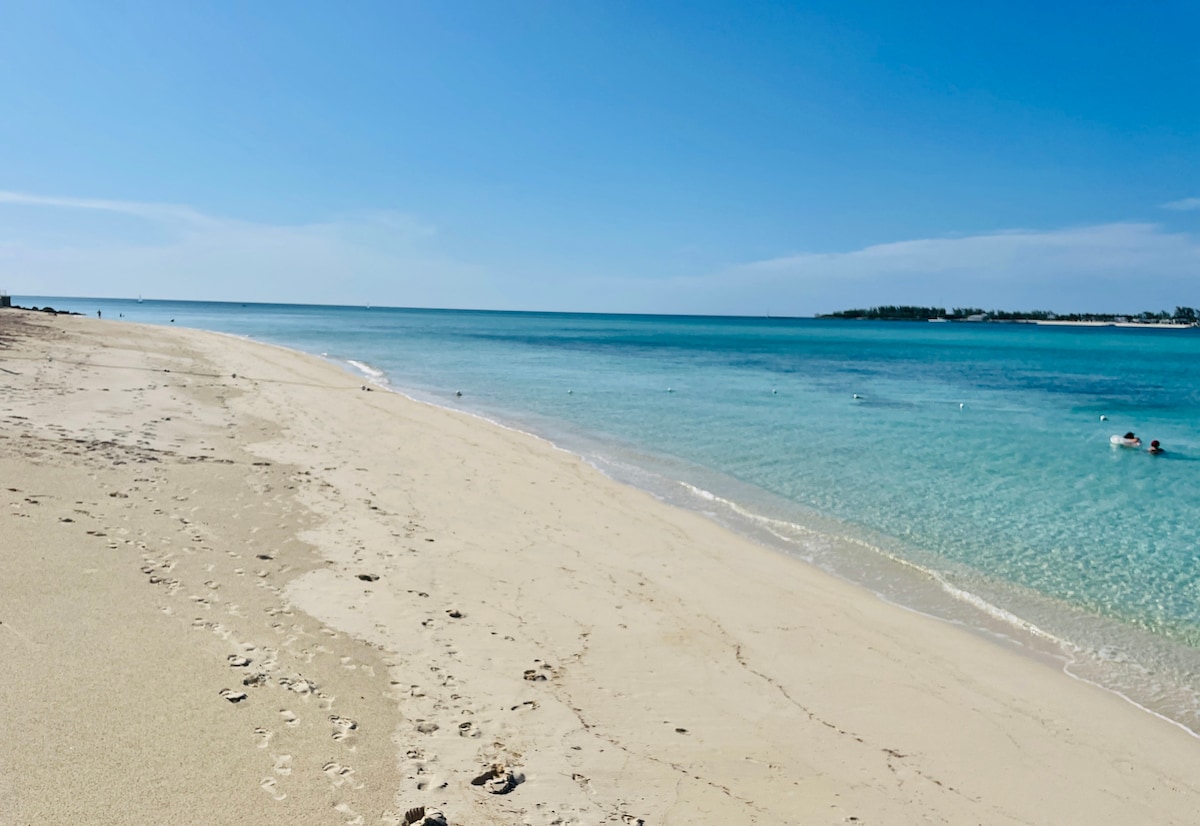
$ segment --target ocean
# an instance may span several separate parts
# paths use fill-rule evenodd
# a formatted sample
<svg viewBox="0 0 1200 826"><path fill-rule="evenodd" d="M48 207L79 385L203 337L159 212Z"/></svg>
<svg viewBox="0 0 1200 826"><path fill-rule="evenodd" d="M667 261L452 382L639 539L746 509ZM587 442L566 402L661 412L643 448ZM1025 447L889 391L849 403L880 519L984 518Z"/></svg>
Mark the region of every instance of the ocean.
<svg viewBox="0 0 1200 826"><path fill-rule="evenodd" d="M712 518L762 543L866 586L892 602L951 621L1055 663L1195 732L1200 732L1200 387L1200 331L989 324L489 312L17 296L13 303L73 310L110 319L194 327L241 335L321 355L381 386L533 433L579 455L610 476ZM1128 431L1163 442L1164 455L1110 445L1110 436Z"/></svg>

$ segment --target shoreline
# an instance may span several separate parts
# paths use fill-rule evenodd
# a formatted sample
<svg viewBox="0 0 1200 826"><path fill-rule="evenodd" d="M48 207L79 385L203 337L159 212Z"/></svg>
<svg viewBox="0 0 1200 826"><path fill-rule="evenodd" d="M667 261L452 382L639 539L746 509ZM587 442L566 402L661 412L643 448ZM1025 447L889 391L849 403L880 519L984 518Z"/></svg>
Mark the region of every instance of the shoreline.
<svg viewBox="0 0 1200 826"><path fill-rule="evenodd" d="M66 433L109 426L104 442L142 451L166 438L155 472L188 478L195 516L179 515L168 531L188 538L173 559L129 560L137 581L114 585L202 680L231 668L208 658L231 643L211 628L174 630L185 607L228 629L247 622L214 595L238 590L239 614L270 618L262 631L295 666L276 668L238 704L204 691L204 721L232 735L198 742L199 755L231 753L237 769L225 783L247 811L272 819L307 811L314 822L351 822L342 804L370 823L388 823L418 804L443 811L449 822L706 822L736 816L763 823L890 822L902 806L916 817L1003 822L1094 822L1107 817L1187 823L1194 807L1200 751L1185 733L1118 698L939 620L928 619L607 477L577 456L526 433L393 393L363 393L354 374L316 356L211 333L66 318L36 320L67 339L25 342L33 355L57 346L59 358L38 366L43 387L60 371L62 394L48 404L30 384L27 397L0 403L4 416L38 414L39 443L67 446ZM292 569L257 577L251 566L266 563L208 537L224 531L243 544L272 531ZM60 488L111 484L127 465L88 467L46 452ZM156 427L135 431L101 394L117 388L110 353L129 362L119 373ZM6 613L4 626L34 640L71 620L56 613L22 624ZM179 593L161 596L138 570L174 562ZM119 656L107 669L152 670L170 646ZM231 566L215 588L176 574L191 564ZM115 524L126 499L101 497L84 508ZM287 709L313 712L294 729L266 697L293 697ZM138 540L105 529L100 551L119 553ZM6 738L5 766L28 764L20 736ZM160 497L130 528L143 531L173 499ZM30 548L71 523L36 522ZM50 719L62 715L54 675L46 675ZM96 638L129 641L101 615ZM5 440L5 467L31 467ZM165 730L179 739L195 720L166 720ZM87 366L71 366L64 357L81 349L93 355ZM11 708L23 689L6 684L0 702ZM270 713L255 727L229 712ZM11 656L21 655L16 634L0 636ZM27 772L15 774L19 802L31 783ZM144 700L161 708L172 699L150 690ZM368 711L346 710L358 690ZM259 514L263 495L275 503L276 514ZM311 670L316 691L296 691ZM233 465L187 459L208 453ZM253 577L280 590L240 585ZM107 787L71 791L103 798ZM260 749L256 727L273 735ZM31 776L52 778L51 764ZM79 738L63 727L63 744Z"/></svg>
<svg viewBox="0 0 1200 826"><path fill-rule="evenodd" d="M648 474L710 503L719 502L729 507L733 518L720 518L697 501L688 503L618 473L611 457L604 456L598 442L589 450L565 444L532 428L484 412L455 407L450 401L392 384L387 372L372 364L352 358L316 354L246 336L216 332L290 352L314 356L364 381L382 392L395 393L409 402L477 420L486 426L499 428L534 440L583 463L614 483L640 491L669 506L699 515L742 538L798 564L807 565L910 613L964 629L990 645L1013 646L1020 656L1118 698L1139 711L1175 727L1192 738L1200 739L1200 731L1156 708L1126 688L1105 683L1103 679L1079 673L1097 665L1072 654L1075 643L1006 608L947 579L945 574L890 551L861 534L850 538L842 534L851 526L825 514L809 514L824 525L787 522L789 528L820 536L861 557L864 553L873 558L872 568L886 568L892 576L910 581L907 586L872 584L851 574L852 560L818 562L804 555L794 541L767 527L768 538L761 535L763 523L780 521L776 518L748 511L712 492L639 466L638 474ZM1067 326L1169 326L1180 329L1197 325L1152 325L1130 323L1017 320L999 323L1028 323ZM913 604L914 585L927 596ZM1169 642L1149 635L1150 642L1161 644Z"/></svg>
<svg viewBox="0 0 1200 826"><path fill-rule="evenodd" d="M1163 329L1180 330L1196 328L1198 325L1194 323L1183 324L1122 321L1069 321L1047 320L1019 320L1014 323L1027 323L1044 326L1112 327L1146 329Z"/></svg>
<svg viewBox="0 0 1200 826"><path fill-rule="evenodd" d="M452 401L393 384L387 373L370 362L321 354L322 359L384 392L396 393L408 401L469 418L533 439L582 462L613 482L639 490L667 505L699 515L746 540L803 565L809 565L906 611L963 628L990 644L1013 647L1022 656L1106 692L1200 740L1197 687L1186 679L1195 665L1185 655L1193 648L1101 615L1091 618L1096 630L1092 634L1075 635L1062 618L1073 613L1072 607L1035 592L1020 593L1020 608L1001 597L1017 597L1017 586L1007 582L983 592L957 581L953 573L916 560L915 547L830 515L804 509L800 515L768 515L770 508L755 512L742 500L733 500L666 473L646 454L618 460L607 454L605 443L569 430L552 437L532 424L454 405ZM1120 663L1106 662L1088 648L1098 637L1121 651ZM804 540L815 538L833 547L816 553ZM1157 673L1152 684L1143 680L1146 673ZM282 345L268 344L291 352L304 353ZM718 481L742 485L739 481L724 477ZM698 466L690 470L718 473Z"/></svg>

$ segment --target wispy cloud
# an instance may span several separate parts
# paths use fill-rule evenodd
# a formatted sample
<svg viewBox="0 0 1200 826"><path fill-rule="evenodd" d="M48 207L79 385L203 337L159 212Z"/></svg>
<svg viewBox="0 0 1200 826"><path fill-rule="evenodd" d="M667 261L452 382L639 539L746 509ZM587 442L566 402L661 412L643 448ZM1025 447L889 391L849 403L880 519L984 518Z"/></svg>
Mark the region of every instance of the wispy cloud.
<svg viewBox="0 0 1200 826"><path fill-rule="evenodd" d="M592 261L541 271L493 258L484 266L464 263L428 223L401 211L364 212L299 224L250 222L208 214L191 206L0 192L0 271L15 294L145 296L149 297L559 310L804 315L855 306L901 303L947 306L1123 312L1195 304L1200 270L1200 236L1193 232L1169 231L1153 223L1120 223L1042 230L1011 230L962 236L905 240L834 252L800 252L686 277L664 278L653 272L628 272L590 278L581 274L604 266Z"/></svg>
<svg viewBox="0 0 1200 826"><path fill-rule="evenodd" d="M302 224L271 224L211 215L185 205L37 195L0 190L0 270L18 281L5 284L11 293L59 295L143 295L159 297L352 303L440 303L444 291L457 287L486 301L490 296L480 272L440 254L431 244L436 234L433 226L400 211L376 210ZM129 232L99 221L104 214L134 217L153 232Z"/></svg>
<svg viewBox="0 0 1200 826"><path fill-rule="evenodd" d="M115 200L44 196L8 191L0 191L0 204L31 207L41 207L108 212L130 215L154 221L193 224L199 226L211 225L214 221L191 207L165 204L130 202Z"/></svg>
<svg viewBox="0 0 1200 826"><path fill-rule="evenodd" d="M1116 311L1168 308L1194 299L1200 267L1200 240L1194 234L1167 232L1155 224L1115 223L1044 231L1016 230L959 237L919 239L873 245L850 251L794 254L745 264L709 275L656 282L641 291L646 303L653 305L675 298L678 311L805 315L850 307L889 304L984 306L993 308Z"/></svg>
<svg viewBox="0 0 1200 826"><path fill-rule="evenodd" d="M743 268L751 271L782 272L799 278L826 277L856 278L918 274L954 273L966 279L1017 278L1034 273L1051 278L1085 274L1100 276L1132 274L1139 270L1163 271L1187 259L1194 259L1200 250L1194 237L1184 233L1165 233L1157 225L1140 223L1117 223L1046 231L1015 230L961 237L922 239L875 245L848 252L793 255L749 264Z"/></svg>
<svg viewBox="0 0 1200 826"><path fill-rule="evenodd" d="M0 190L0 204L31 207L42 207L115 213L134 216L156 223L173 225L181 229L212 230L239 228L250 231L280 229L276 226L208 215L192 207L184 205L100 199L44 196ZM382 210L361 213L351 217L349 221L389 228L407 235L431 235L434 231L433 227L423 223L404 213ZM331 226L328 224L312 224L308 227ZM294 226L285 228L296 230L304 228Z"/></svg>
<svg viewBox="0 0 1200 826"><path fill-rule="evenodd" d="M1200 197L1190 197L1162 204L1160 208L1179 211L1200 210Z"/></svg>

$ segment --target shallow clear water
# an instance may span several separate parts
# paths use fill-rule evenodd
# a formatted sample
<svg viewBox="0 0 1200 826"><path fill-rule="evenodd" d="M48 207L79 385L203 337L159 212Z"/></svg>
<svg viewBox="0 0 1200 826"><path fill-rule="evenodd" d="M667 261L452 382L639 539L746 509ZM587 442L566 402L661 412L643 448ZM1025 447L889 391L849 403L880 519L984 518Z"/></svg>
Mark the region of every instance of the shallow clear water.
<svg viewBox="0 0 1200 826"><path fill-rule="evenodd" d="M349 362L410 395L474 412L547 437L622 479L865 584L898 602L1062 654L1075 674L1113 688L1193 729L1200 729L1200 396L1194 377L1200 360L1200 331L986 325L474 312L19 297L15 301L143 322L185 325L246 335ZM1129 430L1164 442L1165 456L1111 447L1109 436Z"/></svg>

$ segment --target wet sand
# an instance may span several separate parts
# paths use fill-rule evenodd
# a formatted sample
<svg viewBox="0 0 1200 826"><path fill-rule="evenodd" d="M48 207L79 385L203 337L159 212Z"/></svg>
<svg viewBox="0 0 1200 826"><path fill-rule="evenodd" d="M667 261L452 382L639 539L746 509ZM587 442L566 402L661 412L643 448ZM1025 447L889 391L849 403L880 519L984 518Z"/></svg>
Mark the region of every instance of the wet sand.
<svg viewBox="0 0 1200 826"><path fill-rule="evenodd" d="M397 824L712 823L1193 823L1200 797L1200 740L1116 697L974 633L912 613L622 485L537 439L375 389L317 358L211 333L0 310L0 564L0 709L0 822Z"/></svg>

